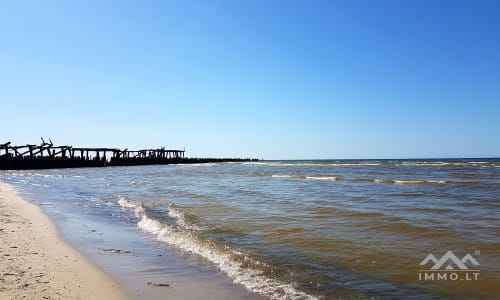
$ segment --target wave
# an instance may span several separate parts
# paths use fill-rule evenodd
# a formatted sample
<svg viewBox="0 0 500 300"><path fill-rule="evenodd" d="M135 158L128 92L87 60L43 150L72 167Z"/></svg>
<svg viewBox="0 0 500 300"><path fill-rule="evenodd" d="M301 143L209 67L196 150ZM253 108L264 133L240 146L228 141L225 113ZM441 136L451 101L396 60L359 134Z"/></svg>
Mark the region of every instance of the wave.
<svg viewBox="0 0 500 300"><path fill-rule="evenodd" d="M270 176L274 178L280 178L299 179L313 180L324 181L335 181L342 180L342 177L338 176L314 176L296 175L278 174L274 174Z"/></svg>
<svg viewBox="0 0 500 300"><path fill-rule="evenodd" d="M127 210L131 210L134 212L135 216L139 218L145 213L145 209L142 203L137 201L131 200L125 197L120 197L118 203L122 208L123 209Z"/></svg>
<svg viewBox="0 0 500 300"><path fill-rule="evenodd" d="M445 180L394 180L394 184L445 184L448 182Z"/></svg>
<svg viewBox="0 0 500 300"><path fill-rule="evenodd" d="M146 181L133 180L135 181L131 181L131 185L138 186L143 186L150 185L150 183Z"/></svg>
<svg viewBox="0 0 500 300"><path fill-rule="evenodd" d="M273 299L299 299L304 300L317 298L298 290L291 284L282 282L277 279L266 276L264 268L269 266L248 256L241 252L229 248L225 246L219 246L206 239L201 238L188 228L181 225L179 220L176 225L163 223L159 220L150 217L146 212L142 203L128 199L121 196L118 202L123 209L132 211L141 220L136 224L141 230L155 236L157 240L163 242L190 253L196 254L213 263L235 283L240 284L250 291L254 292ZM176 209L175 204L169 205L169 215L181 220L186 217Z"/></svg>
<svg viewBox="0 0 500 300"><path fill-rule="evenodd" d="M345 161L346 162L338 161L322 161L308 162L276 161L262 161L260 162L245 162L244 165L266 166L275 167L286 167L290 166L295 167L319 167L323 166L338 167L412 167L468 167L472 166L477 167L500 167L499 162L477 161L404 161Z"/></svg>
<svg viewBox="0 0 500 300"><path fill-rule="evenodd" d="M181 211L172 203L171 202L168 206L169 210L168 215L175 219L176 219L176 223L180 226L190 230L192 230L199 231L203 229L199 226L189 221L190 216L185 213Z"/></svg>
<svg viewBox="0 0 500 300"><path fill-rule="evenodd" d="M371 179L372 182L379 183L393 184L402 185L415 185L434 184L445 184L449 182L445 180L402 180L382 179ZM355 181L370 181L370 179L358 179Z"/></svg>
<svg viewBox="0 0 500 300"><path fill-rule="evenodd" d="M341 167L345 166L349 167L354 166L379 166L383 164L381 163L327 163L323 165L330 166L337 166Z"/></svg>
<svg viewBox="0 0 500 300"><path fill-rule="evenodd" d="M399 163L393 163L394 165L409 166L450 166L455 164L456 163L444 162L403 162Z"/></svg>
<svg viewBox="0 0 500 300"><path fill-rule="evenodd" d="M27 183L33 186L41 187L45 188L49 188L50 186L46 184L41 184L28 182L30 183Z"/></svg>
<svg viewBox="0 0 500 300"><path fill-rule="evenodd" d="M176 164L176 166L181 167L208 167L220 165L223 163L179 163L181 164Z"/></svg>
<svg viewBox="0 0 500 300"><path fill-rule="evenodd" d="M310 167L315 166L313 167L330 166L337 166L341 167L346 166L380 166L382 163L363 163L361 162L357 163L327 162L323 162L320 161L316 162L247 162L242 164L246 165L265 166L285 167L289 166L300 167Z"/></svg>
<svg viewBox="0 0 500 300"><path fill-rule="evenodd" d="M329 181L335 181L342 180L342 177L336 176L306 176L306 179L311 180Z"/></svg>
<svg viewBox="0 0 500 300"><path fill-rule="evenodd" d="M286 175L278 174L274 174L270 177L277 178L282 178L299 179L305 179L306 177L307 176L299 175Z"/></svg>
<svg viewBox="0 0 500 300"><path fill-rule="evenodd" d="M245 162L247 163L242 163L246 165L265 166L269 166L282 167L291 166L295 166L300 165L295 163L281 162ZM317 165L315 164L310 164L313 165Z"/></svg>
<svg viewBox="0 0 500 300"><path fill-rule="evenodd" d="M429 162L421 161L423 162L400 162L392 163L396 166L424 166L422 167L431 166L438 166L461 167L471 167L469 166L478 167L494 167L498 166L498 163L492 162L480 161L458 162L447 162L443 161Z"/></svg>
<svg viewBox="0 0 500 300"><path fill-rule="evenodd" d="M407 180L379 179L361 178L357 178L352 181L359 182L372 182L385 184L406 185L451 185L466 186L489 187L496 187L496 188L500 187L500 183L492 182L494 183L487 183L479 181L463 181L441 180L433 180L411 179Z"/></svg>
<svg viewBox="0 0 500 300"><path fill-rule="evenodd" d="M65 176L57 174L46 174L27 172L28 173L16 171L8 171L8 174L9 172L11 176L16 177L28 177L32 178L36 177L45 178L61 178L65 177Z"/></svg>
<svg viewBox="0 0 500 300"><path fill-rule="evenodd" d="M245 165L269 165L269 163L263 162L245 162L241 164Z"/></svg>

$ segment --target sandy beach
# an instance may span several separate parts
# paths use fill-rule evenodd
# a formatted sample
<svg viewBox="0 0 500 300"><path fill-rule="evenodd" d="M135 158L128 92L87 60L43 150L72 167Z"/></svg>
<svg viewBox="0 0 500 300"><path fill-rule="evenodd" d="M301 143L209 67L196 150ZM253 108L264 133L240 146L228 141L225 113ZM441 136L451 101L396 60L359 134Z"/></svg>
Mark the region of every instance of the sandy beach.
<svg viewBox="0 0 500 300"><path fill-rule="evenodd" d="M0 182L0 238L2 242L0 246L0 299L124 299L128 298L122 291L118 283L97 268L83 256L66 243L60 239L57 229L47 216L36 206L25 201L16 195L15 189L9 185Z"/></svg>

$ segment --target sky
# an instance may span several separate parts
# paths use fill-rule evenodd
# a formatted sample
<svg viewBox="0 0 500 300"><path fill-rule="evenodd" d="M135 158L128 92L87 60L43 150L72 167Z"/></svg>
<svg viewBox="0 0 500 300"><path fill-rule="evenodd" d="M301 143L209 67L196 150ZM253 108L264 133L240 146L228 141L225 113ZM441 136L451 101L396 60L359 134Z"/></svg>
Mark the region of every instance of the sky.
<svg viewBox="0 0 500 300"><path fill-rule="evenodd" d="M51 138L55 144L85 147L113 147L135 149L164 147L185 150L187 156L210 157L247 157L273 159L500 157L500 1L423 0L335 1L256 0L226 1L111 1L0 1L0 143L31 144L40 142L40 137Z"/></svg>

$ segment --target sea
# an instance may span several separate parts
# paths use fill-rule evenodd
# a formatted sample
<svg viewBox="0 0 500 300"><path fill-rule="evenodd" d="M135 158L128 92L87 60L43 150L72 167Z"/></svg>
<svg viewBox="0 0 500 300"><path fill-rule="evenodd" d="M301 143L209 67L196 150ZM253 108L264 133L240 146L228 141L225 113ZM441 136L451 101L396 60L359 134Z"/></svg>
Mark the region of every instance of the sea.
<svg viewBox="0 0 500 300"><path fill-rule="evenodd" d="M334 160L270 161L96 168L0 171L0 180L16 186L22 197L40 206L58 226L61 236L104 270L119 279L131 296L141 299L161 299L177 291L176 297L214 299L498 299L500 295L500 159L483 158L477 159Z"/></svg>

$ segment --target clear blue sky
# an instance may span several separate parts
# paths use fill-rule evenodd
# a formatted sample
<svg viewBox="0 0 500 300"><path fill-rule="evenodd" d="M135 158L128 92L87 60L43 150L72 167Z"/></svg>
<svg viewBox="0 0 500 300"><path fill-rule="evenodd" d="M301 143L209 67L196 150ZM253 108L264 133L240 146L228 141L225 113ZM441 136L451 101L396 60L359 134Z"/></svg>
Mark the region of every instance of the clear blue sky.
<svg viewBox="0 0 500 300"><path fill-rule="evenodd" d="M163 146L186 149L189 156L234 156L273 159L341 158L466 157L500 156L500 1L404 1L208 1L0 1L0 90L1 116L0 143L9 140L17 144L38 143L40 136L50 137L58 144L139 148Z"/></svg>

